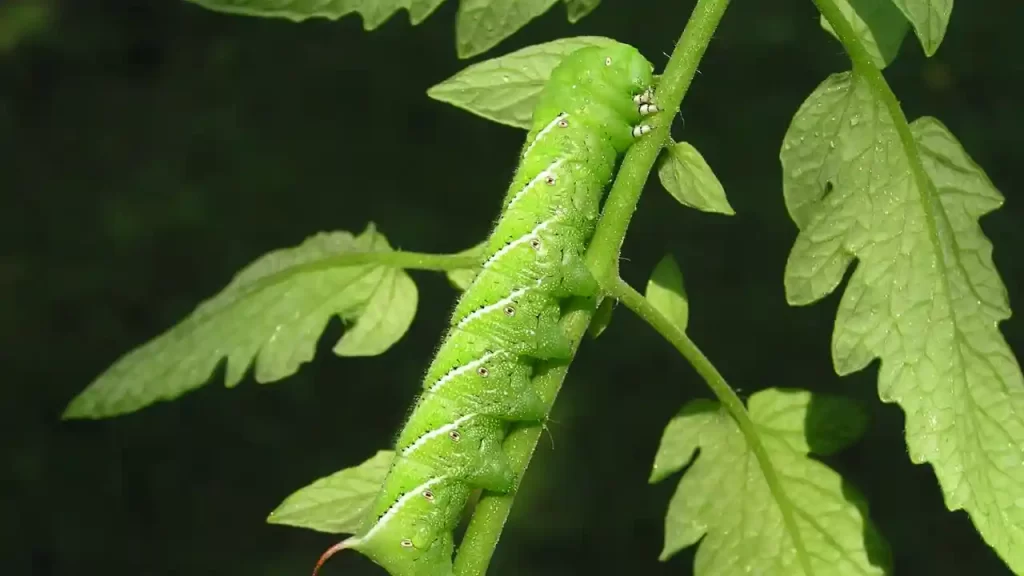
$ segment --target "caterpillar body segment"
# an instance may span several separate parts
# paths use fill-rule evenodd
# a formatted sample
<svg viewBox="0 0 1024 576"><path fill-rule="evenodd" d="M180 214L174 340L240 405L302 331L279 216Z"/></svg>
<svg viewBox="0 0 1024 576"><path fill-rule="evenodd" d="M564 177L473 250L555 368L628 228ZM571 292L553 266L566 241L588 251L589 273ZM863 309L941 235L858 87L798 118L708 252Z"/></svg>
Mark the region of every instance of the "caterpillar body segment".
<svg viewBox="0 0 1024 576"><path fill-rule="evenodd" d="M582 261L595 227L603 194L612 178L618 159L649 127L639 125L644 115L655 109L651 90L653 66L632 46L615 44L581 49L567 56L553 71L538 100L520 162L490 236L481 270L454 308L449 329L425 375L423 391L396 442L396 456L359 532L326 552L317 567L338 549L351 548L363 553L394 576L451 576L454 531L471 492L478 487L501 493L512 489L517 478L501 445L510 426L517 421L542 421L548 405L530 381L537 360L570 357L572 345L558 325L562 305L569 296L593 294L597 287Z"/></svg>
<svg viewBox="0 0 1024 576"><path fill-rule="evenodd" d="M548 405L532 386L531 378L533 366L529 359L504 352L498 353L488 352L479 358L452 369L430 386L424 396L415 409L426 414L442 413L451 414L461 410L508 421L538 421L545 417Z"/></svg>

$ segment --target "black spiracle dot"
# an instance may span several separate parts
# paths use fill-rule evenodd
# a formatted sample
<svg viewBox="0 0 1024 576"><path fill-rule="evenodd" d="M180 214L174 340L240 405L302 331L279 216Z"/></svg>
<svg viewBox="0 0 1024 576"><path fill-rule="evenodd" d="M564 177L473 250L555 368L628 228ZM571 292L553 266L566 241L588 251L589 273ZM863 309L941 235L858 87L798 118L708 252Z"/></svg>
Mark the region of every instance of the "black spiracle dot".
<svg viewBox="0 0 1024 576"><path fill-rule="evenodd" d="M545 178L545 182L549 185L554 185L556 181L556 177L554 175L550 175Z"/></svg>
<svg viewBox="0 0 1024 576"><path fill-rule="evenodd" d="M485 378L489 375L489 371L486 367L482 366L480 366L477 370L478 375Z"/></svg>
<svg viewBox="0 0 1024 576"><path fill-rule="evenodd" d="M400 545L405 548L411 548L413 547L413 543L411 539L406 538L400 541Z"/></svg>
<svg viewBox="0 0 1024 576"><path fill-rule="evenodd" d="M569 125L568 121L563 119L558 122L558 126L562 128L565 128L569 126Z"/></svg>
<svg viewBox="0 0 1024 576"><path fill-rule="evenodd" d="M538 239L534 239L530 241L530 244L533 249L538 250L541 248L541 241Z"/></svg>
<svg viewBox="0 0 1024 576"><path fill-rule="evenodd" d="M461 435L458 431L454 430L453 430L449 432L449 438L453 441L457 442L461 440Z"/></svg>
<svg viewBox="0 0 1024 576"><path fill-rule="evenodd" d="M435 496L432 490L427 489L423 491L422 496L427 500L432 502L435 498Z"/></svg>
<svg viewBox="0 0 1024 576"><path fill-rule="evenodd" d="M515 315L516 309L512 306L505 306L504 311L505 315L509 317L513 317Z"/></svg>

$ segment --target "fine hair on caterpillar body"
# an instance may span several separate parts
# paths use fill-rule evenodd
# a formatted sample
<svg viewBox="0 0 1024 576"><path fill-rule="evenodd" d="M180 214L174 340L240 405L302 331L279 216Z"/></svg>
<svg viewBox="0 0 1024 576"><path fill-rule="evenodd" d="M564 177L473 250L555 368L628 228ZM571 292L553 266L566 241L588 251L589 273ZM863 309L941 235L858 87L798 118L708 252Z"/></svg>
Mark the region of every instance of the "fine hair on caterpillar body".
<svg viewBox="0 0 1024 576"><path fill-rule="evenodd" d="M582 261L599 216L602 197L624 152L651 128L641 122L644 116L659 111L652 98L653 66L634 47L622 43L581 48L566 57L552 72L539 97L520 162L489 239L480 272L459 299L452 314L450 326L423 380L423 390L397 438L392 465L358 533L325 551L313 573L335 552L349 547L363 554L395 576L451 576L454 532L472 491L480 488L500 493L512 490L517 478L501 445L511 422L543 421L549 408L530 380L538 360L570 358L573 345L559 327L562 305L569 297L593 295L598 287Z"/></svg>

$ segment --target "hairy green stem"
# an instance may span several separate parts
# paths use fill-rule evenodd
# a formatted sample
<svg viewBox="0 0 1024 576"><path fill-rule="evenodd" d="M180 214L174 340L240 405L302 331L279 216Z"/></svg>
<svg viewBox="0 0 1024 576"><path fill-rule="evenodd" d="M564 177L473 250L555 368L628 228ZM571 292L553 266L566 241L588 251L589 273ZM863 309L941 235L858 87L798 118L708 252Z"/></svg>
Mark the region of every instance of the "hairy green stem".
<svg viewBox="0 0 1024 576"><path fill-rule="evenodd" d="M509 457L512 468L517 472L517 487L508 493L484 493L476 507L455 559L455 575L460 576L484 576L514 502L515 494L531 459L543 431L541 424L519 425L511 431L502 446ZM590 323L597 305L596 299L573 299L560 323L563 330L572 338L574 355ZM542 363L533 381L536 388L545 400L550 410L560 389L568 370L570 360L556 363Z"/></svg>
<svg viewBox="0 0 1024 576"><path fill-rule="evenodd" d="M475 250L471 249L463 252L452 254L437 254L386 250L354 252L337 254L285 268L262 278L244 288L245 293L252 294L290 280L297 275L310 273L342 267L376 265L410 270L447 271L476 268L480 263L480 254Z"/></svg>
<svg viewBox="0 0 1024 576"><path fill-rule="evenodd" d="M672 121L693 79L700 61L728 5L730 0L699 0L661 76L654 98L661 111L651 119L652 132L628 150L610 193L587 254L587 266L601 285L610 285L618 279L619 256L626 232L649 174L655 163L662 148L670 142L670 129Z"/></svg>
<svg viewBox="0 0 1024 576"><path fill-rule="evenodd" d="M310 267L323 268L330 268L359 265L374 264L398 268L435 271L444 271L475 268L480 264L480 256L475 250L452 254L439 254L401 251L367 251L340 254L310 263Z"/></svg>
<svg viewBox="0 0 1024 576"><path fill-rule="evenodd" d="M671 121L696 73L697 67L730 0L699 0L662 74L655 99L662 111L651 119L653 131L627 152L604 206L602 215L587 254L588 267L600 278L618 277L617 265L622 243L644 185L661 149L668 143ZM485 492L478 503L456 556L454 568L456 576L484 576L514 501L516 490L503 494ZM520 425L509 434L504 447L521 482L542 433L542 424ZM601 298L575 299L562 320L562 326L574 343L574 353L585 333ZM543 365L534 381L550 407L554 402L568 369L569 362Z"/></svg>
<svg viewBox="0 0 1024 576"><path fill-rule="evenodd" d="M650 325L685 357L705 381L736 423L744 437L748 447L755 456L770 491L778 504L786 529L791 535L798 560L806 576L813 576L810 556L799 533L793 506L785 492L768 454L760 440L759 434L742 401L710 361L680 328L655 308L648 299L619 278L613 286L609 287L610 296L616 298Z"/></svg>

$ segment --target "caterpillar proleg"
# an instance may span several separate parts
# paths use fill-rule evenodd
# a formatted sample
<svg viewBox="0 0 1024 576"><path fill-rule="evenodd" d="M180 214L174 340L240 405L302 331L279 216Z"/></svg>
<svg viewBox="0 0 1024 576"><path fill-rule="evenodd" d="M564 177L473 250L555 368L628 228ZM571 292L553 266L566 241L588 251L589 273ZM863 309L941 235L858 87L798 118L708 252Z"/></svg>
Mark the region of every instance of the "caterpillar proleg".
<svg viewBox="0 0 1024 576"><path fill-rule="evenodd" d="M562 305L568 297L593 295L597 287L582 260L595 227L603 194L623 153L651 128L641 123L644 115L657 112L651 87L653 67L633 46L617 44L584 48L569 54L553 71L538 100L520 162L489 240L481 271L456 304L449 329L425 375L422 393L396 442L394 461L360 531L323 554L317 568L334 552L347 548L363 553L394 576L448 576L452 574L453 532L472 489L480 488L502 492L512 489L516 477L501 446L511 422L544 420L547 406L530 381L537 360L569 357L572 344L558 326Z"/></svg>

